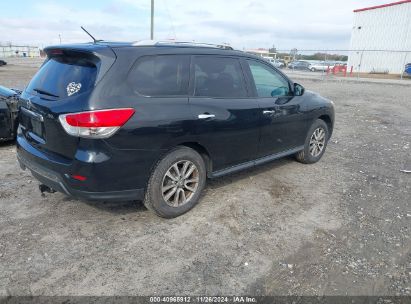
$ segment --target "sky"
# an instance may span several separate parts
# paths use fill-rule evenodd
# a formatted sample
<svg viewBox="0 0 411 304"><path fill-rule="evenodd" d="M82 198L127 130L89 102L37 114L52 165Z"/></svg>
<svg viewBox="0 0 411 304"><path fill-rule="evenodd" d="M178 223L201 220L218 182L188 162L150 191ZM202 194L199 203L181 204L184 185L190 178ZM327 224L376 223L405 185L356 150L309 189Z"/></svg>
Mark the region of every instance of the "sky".
<svg viewBox="0 0 411 304"><path fill-rule="evenodd" d="M154 38L158 40L171 39L212 43L227 43L238 49L251 48L268 48L274 46L282 51L296 48L300 50L314 49L318 50L345 49L349 48L354 9L383 4L390 0L291 0L285 1L267 0L263 1L257 0L155 0L155 29ZM0 43L27 44L43 47L54 44L64 43L86 42L91 40L80 28L81 24L98 39L118 41L134 41L150 39L150 0L86 0L34 1L22 0L2 2L0 24Z"/></svg>

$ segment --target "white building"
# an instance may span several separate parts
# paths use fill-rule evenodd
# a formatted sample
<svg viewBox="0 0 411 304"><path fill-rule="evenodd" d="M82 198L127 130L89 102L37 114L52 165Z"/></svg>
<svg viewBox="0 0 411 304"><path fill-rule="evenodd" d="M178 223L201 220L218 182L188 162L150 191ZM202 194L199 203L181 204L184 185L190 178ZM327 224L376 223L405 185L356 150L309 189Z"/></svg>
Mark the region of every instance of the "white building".
<svg viewBox="0 0 411 304"><path fill-rule="evenodd" d="M40 51L39 47L34 46L22 45L10 45L12 44L4 45L0 44L0 58L13 57L40 57Z"/></svg>
<svg viewBox="0 0 411 304"><path fill-rule="evenodd" d="M405 0L397 2L371 7L363 8L354 10L354 18L348 64L348 68L352 66L355 72L372 73L380 73L401 74L404 70L405 63L411 63L411 0Z"/></svg>

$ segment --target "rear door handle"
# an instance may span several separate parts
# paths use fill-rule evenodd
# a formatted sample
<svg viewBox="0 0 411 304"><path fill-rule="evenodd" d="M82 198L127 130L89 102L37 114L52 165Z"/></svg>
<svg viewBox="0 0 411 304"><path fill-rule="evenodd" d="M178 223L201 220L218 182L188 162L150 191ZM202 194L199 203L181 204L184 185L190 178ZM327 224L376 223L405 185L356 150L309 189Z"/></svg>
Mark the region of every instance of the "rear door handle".
<svg viewBox="0 0 411 304"><path fill-rule="evenodd" d="M264 110L263 113L265 115L271 115L275 114L275 110Z"/></svg>
<svg viewBox="0 0 411 304"><path fill-rule="evenodd" d="M215 115L213 114L199 114L198 117L198 119L202 119L215 118Z"/></svg>

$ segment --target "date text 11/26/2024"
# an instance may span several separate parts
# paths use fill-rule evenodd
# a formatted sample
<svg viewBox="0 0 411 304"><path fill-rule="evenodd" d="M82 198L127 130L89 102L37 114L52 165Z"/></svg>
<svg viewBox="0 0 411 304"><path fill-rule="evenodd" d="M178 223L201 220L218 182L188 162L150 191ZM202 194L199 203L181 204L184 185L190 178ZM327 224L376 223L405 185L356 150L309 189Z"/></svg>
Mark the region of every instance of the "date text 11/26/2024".
<svg viewBox="0 0 411 304"><path fill-rule="evenodd" d="M187 296L156 296L149 299L150 303L257 303L257 299L253 297L243 296L197 296L193 297Z"/></svg>

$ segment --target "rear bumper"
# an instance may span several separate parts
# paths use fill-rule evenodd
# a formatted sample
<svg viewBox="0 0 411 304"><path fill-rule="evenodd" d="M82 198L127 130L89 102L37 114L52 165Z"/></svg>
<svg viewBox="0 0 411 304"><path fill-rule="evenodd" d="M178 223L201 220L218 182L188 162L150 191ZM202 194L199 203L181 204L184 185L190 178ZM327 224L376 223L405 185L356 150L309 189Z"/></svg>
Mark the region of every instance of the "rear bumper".
<svg viewBox="0 0 411 304"><path fill-rule="evenodd" d="M17 156L20 166L24 170L29 169L34 177L43 184L57 191L79 199L90 200L115 201L142 200L144 197L144 189L137 189L116 191L98 192L92 192L75 189L63 181L65 180L64 176L45 167L33 162L22 156L22 153L18 153Z"/></svg>
<svg viewBox="0 0 411 304"><path fill-rule="evenodd" d="M28 141L19 131L16 143L18 161L23 169L29 169L34 177L45 185L57 191L76 198L88 200L123 201L143 199L151 168L159 154L153 151L137 150L118 150L111 147L102 141L80 142L76 153L73 159L68 159L60 155L40 149L35 144ZM81 175L86 177L85 181L73 179L72 175Z"/></svg>

